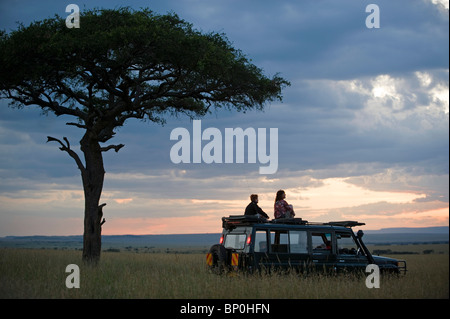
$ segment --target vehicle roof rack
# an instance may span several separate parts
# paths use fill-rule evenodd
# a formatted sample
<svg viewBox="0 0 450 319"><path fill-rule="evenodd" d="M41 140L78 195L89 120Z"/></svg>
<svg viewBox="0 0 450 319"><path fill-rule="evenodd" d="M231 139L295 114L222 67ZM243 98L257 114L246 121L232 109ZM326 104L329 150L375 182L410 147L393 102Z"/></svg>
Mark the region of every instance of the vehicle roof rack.
<svg viewBox="0 0 450 319"><path fill-rule="evenodd" d="M304 225L308 224L308 221L304 220L301 218L280 218L278 219L274 219L270 222L273 224L282 224L299 225Z"/></svg>
<svg viewBox="0 0 450 319"><path fill-rule="evenodd" d="M248 226L252 225L256 223L265 223L280 224L301 225L305 225L309 223L301 218L283 218L270 220L263 218L259 217L256 215L231 215L228 217L222 217L222 227L229 230L233 229L238 226Z"/></svg>
<svg viewBox="0 0 450 319"><path fill-rule="evenodd" d="M256 215L231 215L228 217L222 217L222 227L229 230L233 229L237 226L245 226L252 225L256 223L265 223L268 221L264 218L261 218Z"/></svg>
<svg viewBox="0 0 450 319"><path fill-rule="evenodd" d="M231 215L227 217L222 217L222 227L228 230L232 230L238 226L250 226L254 224L263 223L279 224L296 225L322 225L347 227L352 227L365 225L365 223L361 223L356 221L342 221L320 222L309 222L300 218L283 218L270 220L260 217L256 215Z"/></svg>
<svg viewBox="0 0 450 319"><path fill-rule="evenodd" d="M322 223L325 225L337 226L350 227L360 226L365 225L365 223L361 223L356 221L331 221L333 222Z"/></svg>

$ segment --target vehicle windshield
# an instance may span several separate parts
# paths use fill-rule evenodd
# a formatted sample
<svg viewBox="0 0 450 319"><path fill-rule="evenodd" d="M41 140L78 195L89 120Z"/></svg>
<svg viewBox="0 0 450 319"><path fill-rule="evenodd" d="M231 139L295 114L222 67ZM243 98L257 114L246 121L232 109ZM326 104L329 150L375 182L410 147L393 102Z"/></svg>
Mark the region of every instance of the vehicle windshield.
<svg viewBox="0 0 450 319"><path fill-rule="evenodd" d="M350 254L354 255L357 253L358 247L356 243L350 233L336 232L337 246L339 255L340 254Z"/></svg>

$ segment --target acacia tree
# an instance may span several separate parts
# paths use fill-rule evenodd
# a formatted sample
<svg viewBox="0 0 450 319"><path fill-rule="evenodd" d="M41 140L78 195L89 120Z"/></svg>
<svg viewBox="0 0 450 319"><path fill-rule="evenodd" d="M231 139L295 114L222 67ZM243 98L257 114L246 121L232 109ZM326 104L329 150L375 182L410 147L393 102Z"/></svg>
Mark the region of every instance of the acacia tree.
<svg viewBox="0 0 450 319"><path fill-rule="evenodd" d="M0 97L8 99L13 107L37 105L45 112L53 112L56 116L67 115L74 117L74 122L65 123L85 130L80 142L80 148L84 161L72 148L67 138L60 139L48 136L48 141L59 143L60 149L74 159L81 174L85 197L83 251L83 261L97 263L101 250L102 209L105 204L99 205L105 174L102 153L111 150L119 151L124 145L105 145L114 135L117 128L122 126L127 119L134 118L162 123L167 115L183 113L191 117L199 117L207 113L211 105L217 108L226 107L242 111L250 109L262 109L266 103L281 98L281 89L290 84L278 75L268 78L239 51L233 47L225 35L217 33L202 33L173 13L162 15L156 14L147 9L137 11L127 8L116 10L89 10L80 15L80 28L70 29L66 27L64 19L57 16L25 26L19 25L18 29L9 33L0 32Z"/></svg>

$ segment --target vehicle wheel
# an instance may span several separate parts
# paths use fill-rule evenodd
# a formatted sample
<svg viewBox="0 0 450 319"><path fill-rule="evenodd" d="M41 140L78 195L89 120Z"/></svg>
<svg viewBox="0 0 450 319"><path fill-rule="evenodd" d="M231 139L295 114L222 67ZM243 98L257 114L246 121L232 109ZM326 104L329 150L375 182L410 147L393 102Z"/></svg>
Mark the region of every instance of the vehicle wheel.
<svg viewBox="0 0 450 319"><path fill-rule="evenodd" d="M210 271L217 274L221 274L225 272L227 270L226 263L226 250L222 245L218 244L211 246L209 253L212 254L213 259L212 264L210 267Z"/></svg>

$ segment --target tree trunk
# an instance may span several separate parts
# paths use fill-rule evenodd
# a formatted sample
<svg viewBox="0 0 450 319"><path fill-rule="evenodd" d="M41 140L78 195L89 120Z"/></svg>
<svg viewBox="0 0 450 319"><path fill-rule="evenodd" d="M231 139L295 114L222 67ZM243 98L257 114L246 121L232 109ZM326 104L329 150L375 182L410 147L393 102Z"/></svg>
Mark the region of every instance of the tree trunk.
<svg viewBox="0 0 450 319"><path fill-rule="evenodd" d="M102 209L105 204L99 205L100 198L103 186L105 172L104 168L101 148L97 139L93 133L87 131L80 142L82 151L85 158L85 169L82 173L82 177L85 200L84 225L83 246L83 253L82 258L84 262L91 264L97 264L100 259L101 247L101 222L103 214Z"/></svg>

